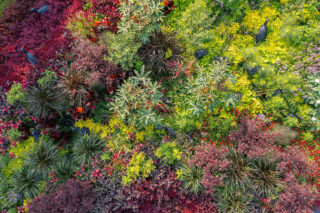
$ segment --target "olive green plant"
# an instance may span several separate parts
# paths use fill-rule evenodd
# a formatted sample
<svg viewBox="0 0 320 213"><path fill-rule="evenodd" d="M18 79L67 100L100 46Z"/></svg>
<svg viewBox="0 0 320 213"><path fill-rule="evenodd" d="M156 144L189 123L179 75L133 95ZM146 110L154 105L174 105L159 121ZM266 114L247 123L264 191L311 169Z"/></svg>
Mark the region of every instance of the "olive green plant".
<svg viewBox="0 0 320 213"><path fill-rule="evenodd" d="M29 168L29 172L46 181L48 177L50 172L57 163L59 160L60 156L59 151L50 138L45 136L41 136L39 142L35 147L33 151L34 152L29 153L26 160L26 164Z"/></svg>
<svg viewBox="0 0 320 213"><path fill-rule="evenodd" d="M7 96L7 100L10 105L12 105L17 101L19 101L23 103L25 100L26 92L23 88L22 90L22 84L20 83L14 83L11 87L11 88L6 95Z"/></svg>
<svg viewBox="0 0 320 213"><path fill-rule="evenodd" d="M100 135L95 133L88 133L90 134L85 134L84 136L77 138L74 142L73 149L73 155L75 160L81 165L90 165L93 161L96 156L102 153L105 146L106 145L103 139L101 139Z"/></svg>
<svg viewBox="0 0 320 213"><path fill-rule="evenodd" d="M160 145L160 146L155 152L155 156L163 160L165 164L173 165L177 163L181 158L182 153L181 149L177 143L175 142L168 142Z"/></svg>
<svg viewBox="0 0 320 213"><path fill-rule="evenodd" d="M182 173L181 178L183 182L183 188L185 192L189 192L191 193L198 194L204 191L204 187L202 186L201 181L203 177L203 173L202 169L197 167L198 166L189 166L185 164L184 163L181 169Z"/></svg>

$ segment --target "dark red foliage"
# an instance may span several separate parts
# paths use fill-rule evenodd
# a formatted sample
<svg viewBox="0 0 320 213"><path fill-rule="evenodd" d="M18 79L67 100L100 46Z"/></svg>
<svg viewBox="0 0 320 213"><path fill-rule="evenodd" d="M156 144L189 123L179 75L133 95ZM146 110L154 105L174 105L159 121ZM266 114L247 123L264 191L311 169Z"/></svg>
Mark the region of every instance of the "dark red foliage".
<svg viewBox="0 0 320 213"><path fill-rule="evenodd" d="M186 213L209 212L213 213L217 211L210 196L203 196L187 195L182 192L182 183L177 178L175 171L170 170L167 168L159 168L155 174L149 179L143 180L130 186L127 190L128 198L129 202L134 206L134 212L145 213L155 213L184 212Z"/></svg>
<svg viewBox="0 0 320 213"><path fill-rule="evenodd" d="M85 213L93 209L94 205L93 206L94 198L94 192L92 186L87 182L83 182L74 179L70 179L67 183L59 186L55 192L47 194L43 194L38 198L33 200L28 211L28 212L33 213L49 213L54 212L75 213Z"/></svg>
<svg viewBox="0 0 320 213"><path fill-rule="evenodd" d="M215 144L204 144L196 147L196 151L194 156L188 161L188 166L196 166L203 170L203 177L201 181L202 184L205 188L208 193L213 193L213 186L219 186L223 185L222 176L216 176L216 174L222 172L227 168L230 163L226 158L228 151L228 147L222 147L218 148Z"/></svg>
<svg viewBox="0 0 320 213"><path fill-rule="evenodd" d="M238 151L245 154L249 157L261 157L265 155L268 150L274 148L273 143L274 145L274 138L270 132L265 130L265 125L256 120L252 120L242 119L239 126L239 130L232 132L229 136L230 139L238 144L236 146Z"/></svg>
<svg viewBox="0 0 320 213"><path fill-rule="evenodd" d="M90 12L96 12L104 15L105 17L103 21L103 25L109 30L113 32L117 32L117 23L119 22L120 18L120 13L118 12L119 0L92 0L93 7L89 9L92 11Z"/></svg>
<svg viewBox="0 0 320 213"><path fill-rule="evenodd" d="M1 42L0 47L2 55L7 59L5 64L0 65L1 76L0 77L0 85L4 85L7 80L12 81L25 81L28 77L29 74L39 73L42 70L48 67L50 58L55 58L57 50L67 47L70 43L70 39L64 28L65 23L68 12L68 8L71 4L75 4L80 1L62 0L38 0L34 1L26 0L18 0L8 8L7 8L0 21L0 38ZM27 62L24 55L18 48L22 47L38 58L38 64L34 66ZM50 8L49 12L41 15L34 13L30 14L30 8L38 8L45 4L49 4ZM72 8L73 12L76 8Z"/></svg>

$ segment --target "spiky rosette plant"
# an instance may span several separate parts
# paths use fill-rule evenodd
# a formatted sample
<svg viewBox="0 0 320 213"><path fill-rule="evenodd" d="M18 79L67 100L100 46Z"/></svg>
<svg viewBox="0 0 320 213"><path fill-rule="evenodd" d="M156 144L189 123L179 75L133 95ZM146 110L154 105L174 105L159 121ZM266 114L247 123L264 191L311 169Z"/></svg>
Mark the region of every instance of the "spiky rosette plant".
<svg viewBox="0 0 320 213"><path fill-rule="evenodd" d="M124 82L118 91L114 102L111 103L111 110L120 118L126 121L131 125L139 129L154 124L159 123L161 119L154 108L158 104L160 103L160 97L162 97L160 90L160 85L151 81L148 77L149 73L144 72L144 65L139 72L135 71L136 76L130 78Z"/></svg>
<svg viewBox="0 0 320 213"><path fill-rule="evenodd" d="M250 186L251 186L254 192L254 194L256 194L262 198L265 197L269 197L276 194L277 193L277 189L281 187L280 179L280 175L278 171L277 170L277 163L265 158L261 158L253 160L253 169L251 172L251 182Z"/></svg>
<svg viewBox="0 0 320 213"><path fill-rule="evenodd" d="M62 115L66 110L68 105L62 95L61 97L61 92L57 86L56 82L57 81L53 80L49 82L47 82L43 85L39 85L31 86L29 93L26 98L27 107L27 111L32 115L38 118L42 118L45 119L49 118L52 113L56 113L60 115Z"/></svg>
<svg viewBox="0 0 320 213"><path fill-rule="evenodd" d="M91 134L85 134L84 136L80 137L74 141L73 150L74 158L79 164L84 165L90 165L93 161L96 156L102 153L104 148L105 148L105 142L101 139L99 134L89 133Z"/></svg>
<svg viewBox="0 0 320 213"><path fill-rule="evenodd" d="M29 172L30 167L29 169L27 166L20 171L16 173L14 173L12 180L16 190L17 194L23 195L25 197L32 198L38 195L39 193L39 178L35 173Z"/></svg>
<svg viewBox="0 0 320 213"><path fill-rule="evenodd" d="M87 72L83 70L78 70L70 69L61 76L61 79L59 84L58 87L61 88L62 93L71 100L73 106L77 107L85 105L84 104L89 94L90 87L87 82L88 78Z"/></svg>
<svg viewBox="0 0 320 213"><path fill-rule="evenodd" d="M153 33L151 37L150 36L150 41L143 45L139 48L138 53L141 59L145 63L146 69L152 71L152 76L159 77L163 75L169 74L168 71L167 62L171 60L177 59L183 51L182 47L177 39L175 34L171 32L167 33L160 31L156 31L158 32Z"/></svg>
<svg viewBox="0 0 320 213"><path fill-rule="evenodd" d="M253 198L251 194L246 193L245 189L235 187L231 185L227 186L216 194L216 196L218 200L217 206L222 213L239 213L252 212L253 208L251 202Z"/></svg>
<svg viewBox="0 0 320 213"><path fill-rule="evenodd" d="M69 156L65 156L54 168L54 172L55 178L60 179L62 179L62 181L65 181L73 177L74 177L74 175L79 166L75 161L72 156L68 155Z"/></svg>
<svg viewBox="0 0 320 213"><path fill-rule="evenodd" d="M182 175L183 187L184 191L196 194L198 194L204 191L204 187L202 186L201 181L203 177L203 173L202 169L197 167L198 166L190 166L184 165L182 169Z"/></svg>
<svg viewBox="0 0 320 213"><path fill-rule="evenodd" d="M239 153L234 149L230 149L229 153L226 158L230 161L228 168L225 173L225 179L226 183L231 184L235 184L235 186L239 187L243 187L249 180L251 170L251 164L249 160L243 154Z"/></svg>
<svg viewBox="0 0 320 213"><path fill-rule="evenodd" d="M35 147L33 151L29 154L27 158L26 163L29 168L29 172L45 180L47 179L50 172L57 163L59 160L60 154L59 156L59 151L55 145L53 143L49 137L43 137L45 136L41 137L39 142Z"/></svg>

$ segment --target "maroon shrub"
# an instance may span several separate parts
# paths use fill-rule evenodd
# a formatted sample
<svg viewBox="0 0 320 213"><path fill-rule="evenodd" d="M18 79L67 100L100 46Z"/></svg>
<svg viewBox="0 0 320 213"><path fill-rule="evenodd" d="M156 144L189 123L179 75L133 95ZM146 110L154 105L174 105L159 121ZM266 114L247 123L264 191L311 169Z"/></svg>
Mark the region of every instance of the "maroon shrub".
<svg viewBox="0 0 320 213"><path fill-rule="evenodd" d="M236 142L237 151L245 154L249 157L261 157L265 155L267 151L275 147L274 145L274 138L270 131L265 131L265 125L256 120L252 120L242 119L238 129L230 134L229 137L232 141Z"/></svg>
<svg viewBox="0 0 320 213"><path fill-rule="evenodd" d="M94 198L94 192L92 186L87 182L83 182L74 179L70 179L66 184L63 184L57 188L56 192L47 194L43 194L38 198L33 200L27 212L34 213L49 213L53 212L76 213L85 213L93 209L94 205L93 206Z"/></svg>
<svg viewBox="0 0 320 213"><path fill-rule="evenodd" d="M228 148L223 146L219 148L214 144L204 144L196 147L195 155L188 161L188 166L196 166L203 170L203 177L200 181L208 193L213 193L214 189L212 188L215 186L219 186L224 185L222 181L223 177L214 175L217 173L221 173L226 170L226 169L230 163L226 158L226 156L228 153Z"/></svg>
<svg viewBox="0 0 320 213"><path fill-rule="evenodd" d="M88 84L92 84L92 82L100 82L106 87L109 92L113 92L117 87L118 84L120 84L120 80L124 78L127 73L116 65L109 61L104 60L104 57L108 54L105 45L94 45L89 41L79 38L72 49L72 54L74 57L74 61L70 69L83 70L87 71L91 73L91 78L87 80L90 81Z"/></svg>
<svg viewBox="0 0 320 213"><path fill-rule="evenodd" d="M209 195L198 196L192 195L187 195L182 192L182 182L178 180L175 171L170 170L167 168L159 168L153 176L149 179L141 180L137 183L131 185L127 190L128 197L129 203L133 206L134 212L149 213L156 213L183 212L187 213L206 212L217 212L212 199Z"/></svg>

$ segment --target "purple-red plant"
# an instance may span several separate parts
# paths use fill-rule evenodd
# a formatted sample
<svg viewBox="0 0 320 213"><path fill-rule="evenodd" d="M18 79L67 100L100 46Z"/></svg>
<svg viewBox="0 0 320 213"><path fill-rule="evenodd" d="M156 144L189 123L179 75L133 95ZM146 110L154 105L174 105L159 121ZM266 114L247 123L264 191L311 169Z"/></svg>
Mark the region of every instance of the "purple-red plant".
<svg viewBox="0 0 320 213"><path fill-rule="evenodd" d="M220 174L225 170L231 162L225 158L228 153L228 148L224 146L218 147L214 144L205 144L196 147L195 151L195 155L188 161L188 166L196 166L203 170L203 176L201 180L201 183L208 193L213 193L214 191L213 186L219 186L224 185L222 181L223 177L217 174Z"/></svg>
<svg viewBox="0 0 320 213"><path fill-rule="evenodd" d="M204 212L218 212L213 204L213 199L208 195L199 196L191 195L187 195L183 193L182 182L177 179L176 172L163 167L158 169L155 173L150 179L142 180L137 183L132 184L127 190L128 198L129 202L134 206L134 212L148 213L181 212L187 213L192 212L197 213Z"/></svg>
<svg viewBox="0 0 320 213"><path fill-rule="evenodd" d="M74 11L74 7L72 11L68 11L68 7L73 4L79 5L79 0L75 1L67 0L39 0L35 1L23 0L19 0L8 8L7 8L0 21L0 28L1 52L6 61L0 68L2 74L0 78L0 85L4 85L7 80L25 81L30 73L38 73L49 66L49 60L56 57L56 51L67 47L70 43L70 38L64 28L67 13ZM23 53L18 49L22 47L33 54L38 60L38 64L34 66L28 63ZM50 6L49 12L41 15L34 13L30 14L30 8L38 8L45 4L51 5Z"/></svg>
<svg viewBox="0 0 320 213"><path fill-rule="evenodd" d="M87 182L82 182L78 180L74 179L70 179L66 183L61 185L57 188L55 192L40 195L40 197L33 200L27 212L34 213L54 212L75 213L85 213L93 209L94 195L93 187Z"/></svg>
<svg viewBox="0 0 320 213"><path fill-rule="evenodd" d="M261 123L256 120L252 120L242 119L239 126L239 130L232 132L229 136L230 140L234 141L236 143L237 151L245 154L249 157L261 157L265 155L267 151L274 147L274 138L270 131L266 131L265 124Z"/></svg>

